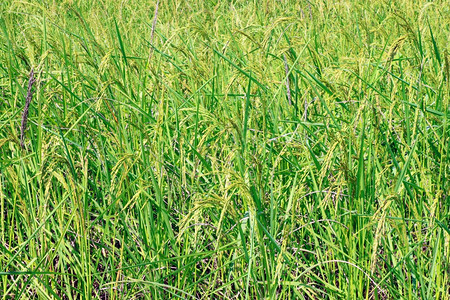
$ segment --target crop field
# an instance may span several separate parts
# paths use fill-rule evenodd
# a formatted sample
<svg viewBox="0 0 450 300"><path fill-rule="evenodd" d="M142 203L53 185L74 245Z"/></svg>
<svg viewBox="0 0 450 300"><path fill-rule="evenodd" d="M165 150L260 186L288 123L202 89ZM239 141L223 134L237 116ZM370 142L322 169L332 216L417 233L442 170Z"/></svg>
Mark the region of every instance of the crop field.
<svg viewBox="0 0 450 300"><path fill-rule="evenodd" d="M332 1L322 0L120 0L0 0L0 299L424 299L450 300L450 103L450 2L413 0Z"/></svg>

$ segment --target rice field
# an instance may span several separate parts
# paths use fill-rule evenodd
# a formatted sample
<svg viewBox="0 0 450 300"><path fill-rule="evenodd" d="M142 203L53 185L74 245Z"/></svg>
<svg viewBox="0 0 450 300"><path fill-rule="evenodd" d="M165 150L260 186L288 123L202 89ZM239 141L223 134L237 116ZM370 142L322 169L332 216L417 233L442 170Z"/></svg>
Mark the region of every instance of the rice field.
<svg viewBox="0 0 450 300"><path fill-rule="evenodd" d="M450 138L449 72L450 2L445 0L429 1L226 0L97 1L75 0L5 0L0 3L0 299L450 299Z"/></svg>

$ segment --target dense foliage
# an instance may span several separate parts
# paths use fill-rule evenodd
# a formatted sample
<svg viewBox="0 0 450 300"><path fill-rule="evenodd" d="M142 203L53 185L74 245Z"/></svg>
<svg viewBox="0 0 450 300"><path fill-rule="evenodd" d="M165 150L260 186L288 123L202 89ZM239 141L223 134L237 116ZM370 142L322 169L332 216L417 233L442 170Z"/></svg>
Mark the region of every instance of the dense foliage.
<svg viewBox="0 0 450 300"><path fill-rule="evenodd" d="M0 289L2 299L150 299L192 298L211 299L444 299L450 294L449 163L449 71L450 3L446 1L283 1L199 1L167 0L157 1L7 0L0 3Z"/></svg>

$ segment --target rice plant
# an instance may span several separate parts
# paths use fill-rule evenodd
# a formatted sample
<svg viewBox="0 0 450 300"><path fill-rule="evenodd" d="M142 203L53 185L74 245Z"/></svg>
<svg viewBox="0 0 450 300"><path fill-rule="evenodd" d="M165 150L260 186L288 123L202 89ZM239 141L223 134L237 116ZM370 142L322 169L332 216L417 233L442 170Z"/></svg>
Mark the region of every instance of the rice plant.
<svg viewBox="0 0 450 300"><path fill-rule="evenodd" d="M450 4L447 0L351 1L302 0L204 1L163 0L159 1L3 0L0 7L0 297L8 299L450 299L449 118L449 70Z"/></svg>

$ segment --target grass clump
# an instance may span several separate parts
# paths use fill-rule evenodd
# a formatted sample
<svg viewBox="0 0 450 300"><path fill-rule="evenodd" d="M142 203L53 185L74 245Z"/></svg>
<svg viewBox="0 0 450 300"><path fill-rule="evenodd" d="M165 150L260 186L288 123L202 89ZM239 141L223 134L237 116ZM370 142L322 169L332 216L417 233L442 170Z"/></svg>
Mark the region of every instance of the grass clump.
<svg viewBox="0 0 450 300"><path fill-rule="evenodd" d="M4 1L0 5L0 295L5 299L229 299L449 299L449 189L449 6L447 1L316 1L154 1L144 5L139 1ZM26 108L28 125L21 135L22 113ZM30 77L37 81L27 93Z"/></svg>

